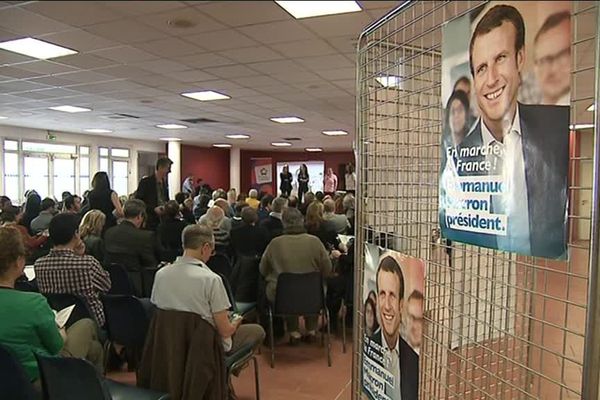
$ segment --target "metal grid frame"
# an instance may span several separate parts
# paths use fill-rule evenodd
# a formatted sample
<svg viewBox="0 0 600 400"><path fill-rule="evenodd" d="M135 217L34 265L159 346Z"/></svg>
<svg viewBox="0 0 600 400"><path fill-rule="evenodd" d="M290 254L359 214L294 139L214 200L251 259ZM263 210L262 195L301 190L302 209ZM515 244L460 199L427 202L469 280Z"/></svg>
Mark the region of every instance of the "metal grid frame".
<svg viewBox="0 0 600 400"><path fill-rule="evenodd" d="M438 219L438 183L442 118L441 95L441 32L443 24L480 6L484 1L432 2L405 2L365 29L359 40L357 64L357 171L358 177L355 305L362 305L364 242L374 243L425 260L427 267L425 287L425 325L420 361L420 399L548 399L597 398L600 345L592 346L593 335L588 335L586 362L584 367L585 318L593 328L600 318L594 319L596 308L596 257L590 255L598 251L598 196L596 187L599 149L594 151L594 129L571 132L569 191L569 260L563 262L523 256L457 243L449 244L439 238ZM598 98L598 3L585 1L572 3L572 59L571 122L578 121L591 102ZM353 399L363 398L360 385L362 324L354 323ZM380 75L402 76L400 88L385 88L374 81ZM363 321L361 307L355 306L355 321Z"/></svg>

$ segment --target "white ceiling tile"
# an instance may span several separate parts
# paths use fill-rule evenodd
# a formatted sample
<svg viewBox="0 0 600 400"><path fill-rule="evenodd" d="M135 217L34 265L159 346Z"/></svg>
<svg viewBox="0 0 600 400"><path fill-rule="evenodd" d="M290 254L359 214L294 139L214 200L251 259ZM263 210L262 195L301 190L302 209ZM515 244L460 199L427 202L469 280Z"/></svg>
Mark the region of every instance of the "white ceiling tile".
<svg viewBox="0 0 600 400"><path fill-rule="evenodd" d="M312 72L291 72L293 73L285 72L280 73L274 73L272 76L282 82L291 83L298 83L319 81L323 79L316 74Z"/></svg>
<svg viewBox="0 0 600 400"><path fill-rule="evenodd" d="M170 37L169 38L137 44L136 47L156 55L169 58L194 54L203 53L205 50L195 45L177 38Z"/></svg>
<svg viewBox="0 0 600 400"><path fill-rule="evenodd" d="M189 70L170 73L169 77L180 82L187 83L194 82L198 82L217 79L217 77L208 73L198 69Z"/></svg>
<svg viewBox="0 0 600 400"><path fill-rule="evenodd" d="M97 3L119 13L133 16L137 16L164 12L187 6L184 2L170 0L168 1L147 1L142 4L144 5L140 7L140 3L135 1L101 1Z"/></svg>
<svg viewBox="0 0 600 400"><path fill-rule="evenodd" d="M356 77L356 67L350 67L348 68L343 68L327 70L320 70L315 72L323 78L330 81L337 80L351 80ZM352 80L354 88L356 85L356 80Z"/></svg>
<svg viewBox="0 0 600 400"><path fill-rule="evenodd" d="M15 81L0 83L0 93L15 93L29 91L39 89L51 88L49 86L39 83L23 80Z"/></svg>
<svg viewBox="0 0 600 400"><path fill-rule="evenodd" d="M115 61L99 57L94 55L88 54L77 54L63 57L54 60L58 63L74 67L84 69L92 69L106 67L110 66L115 65Z"/></svg>
<svg viewBox="0 0 600 400"><path fill-rule="evenodd" d="M146 75L136 76L129 79L129 80L146 86L153 87L167 87L171 85L177 85L181 83L163 75L152 74L150 75Z"/></svg>
<svg viewBox="0 0 600 400"><path fill-rule="evenodd" d="M237 48L256 46L257 42L234 30L228 29L230 30L225 30L202 33L196 35L186 36L185 39L191 43L196 44L212 51L218 51Z"/></svg>
<svg viewBox="0 0 600 400"><path fill-rule="evenodd" d="M16 79L21 79L38 77L44 75L44 74L36 72L21 69L16 67L2 66L0 69L0 75L10 77Z"/></svg>
<svg viewBox="0 0 600 400"><path fill-rule="evenodd" d="M121 15L95 2L81 1L40 1L33 2L24 6L26 9L72 26L79 27L119 19Z"/></svg>
<svg viewBox="0 0 600 400"><path fill-rule="evenodd" d="M87 26L84 29L89 32L108 39L121 43L132 43L143 42L165 38L166 34L141 23L128 19L124 19L116 21Z"/></svg>
<svg viewBox="0 0 600 400"><path fill-rule="evenodd" d="M218 77L226 79L260 75L260 73L243 65L232 65L230 66L224 66L218 67L206 68L203 70Z"/></svg>
<svg viewBox="0 0 600 400"><path fill-rule="evenodd" d="M29 63L19 65L19 68L24 70L46 75L64 73L78 70L76 68L61 64L48 61L37 61Z"/></svg>
<svg viewBox="0 0 600 400"><path fill-rule="evenodd" d="M271 44L269 46L284 55L290 58L295 58L315 56L328 55L336 53L336 49L326 42L327 41L316 39L310 39L308 40L294 41L290 42Z"/></svg>
<svg viewBox="0 0 600 400"><path fill-rule="evenodd" d="M183 64L178 63L167 59L160 59L156 60L146 61L133 65L139 68L153 72L159 74L167 74L172 72L181 71L188 69L189 67Z"/></svg>
<svg viewBox="0 0 600 400"><path fill-rule="evenodd" d="M74 72L66 73L58 75L59 78L66 80L71 81L71 85L75 84L84 83L89 83L105 81L114 80L111 76L91 71L78 71Z"/></svg>
<svg viewBox="0 0 600 400"><path fill-rule="evenodd" d="M194 7L185 7L165 12L148 15L138 18L140 22L174 36L188 36L200 33L227 29L227 27L202 13ZM177 22L184 22L189 25L185 27L178 27Z"/></svg>
<svg viewBox="0 0 600 400"><path fill-rule="evenodd" d="M128 65L116 65L97 69L96 72L100 73L116 78L130 78L152 74L151 72L134 66Z"/></svg>
<svg viewBox="0 0 600 400"><path fill-rule="evenodd" d="M283 59L284 57L280 54L276 52L265 46L254 46L245 48L235 49L224 51L220 53L226 57L231 59L239 63L243 64L262 61L266 61Z"/></svg>
<svg viewBox="0 0 600 400"><path fill-rule="evenodd" d="M158 59L159 57L144 51L131 46L120 46L112 48L106 49L93 52L93 54L97 55L101 57L122 63L133 63Z"/></svg>
<svg viewBox="0 0 600 400"><path fill-rule="evenodd" d="M357 40L358 36L344 36L342 37L328 38L326 41L335 48L336 48L338 52L342 53L347 54L351 53L356 54L357 50Z"/></svg>
<svg viewBox="0 0 600 400"><path fill-rule="evenodd" d="M249 67L264 74L289 73L289 74L296 73L301 73L307 71L297 64L290 60L281 60L279 61L270 61L254 63L248 64L248 68Z"/></svg>
<svg viewBox="0 0 600 400"><path fill-rule="evenodd" d="M221 22L228 26L237 27L262 23L286 20L290 20L291 16L272 1L212 1L196 6L199 10Z"/></svg>
<svg viewBox="0 0 600 400"><path fill-rule="evenodd" d="M301 24L319 36L324 38L344 36L348 35L358 37L364 28L372 22L371 16L364 12L359 12L355 13L351 13L327 16L316 18L309 18L300 20Z"/></svg>
<svg viewBox="0 0 600 400"><path fill-rule="evenodd" d="M258 76L237 78L233 78L232 81L242 86L255 89L266 86L273 86L282 87L282 83L280 81L276 80L269 76L263 75Z"/></svg>
<svg viewBox="0 0 600 400"><path fill-rule="evenodd" d="M118 46L118 43L87 32L81 29L73 29L68 31L37 36L37 38L62 46L75 50L81 53Z"/></svg>
<svg viewBox="0 0 600 400"><path fill-rule="evenodd" d="M113 92L122 90L124 82L120 80L116 80L114 81L103 82L99 83L83 84L68 87L73 89L84 93L95 94L100 94Z"/></svg>
<svg viewBox="0 0 600 400"><path fill-rule="evenodd" d="M235 64L235 62L229 59L215 53L204 53L202 54L197 54L188 56L180 57L175 57L173 60L186 65L193 68L201 68Z"/></svg>
<svg viewBox="0 0 600 400"><path fill-rule="evenodd" d="M325 70L340 68L350 68L353 64L345 57L339 54L331 55L315 57L307 57L296 59L294 61L312 71Z"/></svg>
<svg viewBox="0 0 600 400"><path fill-rule="evenodd" d="M24 35L33 36L64 31L72 29L69 25L64 24L18 7L3 9L0 15L0 26L5 30Z"/></svg>
<svg viewBox="0 0 600 400"><path fill-rule="evenodd" d="M238 28L239 31L260 42L268 44L285 42L312 39L317 39L317 37L307 29L300 25L297 21L290 19L291 20L285 21L254 25Z"/></svg>
<svg viewBox="0 0 600 400"><path fill-rule="evenodd" d="M29 79L27 80L34 82L43 84L51 86L59 87L73 84L73 82L62 78L58 76L54 76L50 75L52 76L45 76Z"/></svg>

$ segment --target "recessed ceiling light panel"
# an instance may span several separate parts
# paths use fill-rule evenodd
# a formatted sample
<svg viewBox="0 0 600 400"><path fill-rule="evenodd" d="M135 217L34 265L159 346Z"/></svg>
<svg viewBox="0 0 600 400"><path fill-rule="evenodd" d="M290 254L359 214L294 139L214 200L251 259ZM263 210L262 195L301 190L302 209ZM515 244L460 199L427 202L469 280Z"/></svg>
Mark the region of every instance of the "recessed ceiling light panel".
<svg viewBox="0 0 600 400"><path fill-rule="evenodd" d="M595 105L593 102L587 109L587 111L591 111L589 112L595 111Z"/></svg>
<svg viewBox="0 0 600 400"><path fill-rule="evenodd" d="M329 136L341 136L348 135L348 132L343 130L326 130L321 132L324 133L322 134Z"/></svg>
<svg viewBox="0 0 600 400"><path fill-rule="evenodd" d="M66 105L61 105L63 106L49 107L49 109L57 111L72 113L87 112L91 111L91 109L87 108L74 106Z"/></svg>
<svg viewBox="0 0 600 400"><path fill-rule="evenodd" d="M322 152L323 150L322 148L316 147L308 147L310 148L305 148L305 151L310 152Z"/></svg>
<svg viewBox="0 0 600 400"><path fill-rule="evenodd" d="M9 51L20 54L43 60L79 53L77 51L63 47L47 42L29 37L20 39L0 42L0 48Z"/></svg>
<svg viewBox="0 0 600 400"><path fill-rule="evenodd" d="M249 139L250 137L249 135L243 134L229 134L231 135L227 135L224 137L231 139Z"/></svg>
<svg viewBox="0 0 600 400"><path fill-rule="evenodd" d="M162 137L160 138L159 139L159 140L166 141L181 141L181 138L173 137Z"/></svg>
<svg viewBox="0 0 600 400"><path fill-rule="evenodd" d="M1 116L0 115L0 120L3 120L8 118L9 117Z"/></svg>
<svg viewBox="0 0 600 400"><path fill-rule="evenodd" d="M287 147L292 146L292 143L286 142L272 142L271 145L275 147Z"/></svg>
<svg viewBox="0 0 600 400"><path fill-rule="evenodd" d="M572 130L588 129L593 128L594 128L594 124L588 123L582 123L580 124L573 124L568 127Z"/></svg>
<svg viewBox="0 0 600 400"><path fill-rule="evenodd" d="M180 129L184 129L188 128L187 126L178 124L158 124L160 125L156 125L156 127L164 129L173 130Z"/></svg>
<svg viewBox="0 0 600 400"><path fill-rule="evenodd" d="M210 90L206 91L191 92L181 93L182 96L190 98L201 101L212 101L217 100L230 99L231 97L227 95L215 91Z"/></svg>
<svg viewBox="0 0 600 400"><path fill-rule="evenodd" d="M276 3L295 18L299 19L318 16L330 15L362 11L362 9L356 1L276 1Z"/></svg>
<svg viewBox="0 0 600 400"><path fill-rule="evenodd" d="M222 148L229 148L233 146L231 144L221 143L216 143L212 145L213 147Z"/></svg>
<svg viewBox="0 0 600 400"><path fill-rule="evenodd" d="M274 117L270 118L271 121L284 124L291 123L301 123L305 120L301 118L296 116L283 116L281 117Z"/></svg>
<svg viewBox="0 0 600 400"><path fill-rule="evenodd" d="M113 132L112 130L97 128L93 128L89 129L84 129L85 132L92 133L109 133Z"/></svg>

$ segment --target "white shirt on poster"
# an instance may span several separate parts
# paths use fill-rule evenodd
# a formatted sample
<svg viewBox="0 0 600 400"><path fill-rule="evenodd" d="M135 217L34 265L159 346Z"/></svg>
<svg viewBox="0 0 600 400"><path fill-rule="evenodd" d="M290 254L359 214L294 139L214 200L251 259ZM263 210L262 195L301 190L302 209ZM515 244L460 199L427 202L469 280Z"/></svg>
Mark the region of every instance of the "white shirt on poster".
<svg viewBox="0 0 600 400"><path fill-rule="evenodd" d="M391 399L401 399L401 381L399 341L400 337L396 340L396 344L394 349L389 348L383 332L381 330L381 334L383 345L383 353L385 365L384 366L390 374L392 374L394 378L394 386L392 387L386 384L385 394Z"/></svg>

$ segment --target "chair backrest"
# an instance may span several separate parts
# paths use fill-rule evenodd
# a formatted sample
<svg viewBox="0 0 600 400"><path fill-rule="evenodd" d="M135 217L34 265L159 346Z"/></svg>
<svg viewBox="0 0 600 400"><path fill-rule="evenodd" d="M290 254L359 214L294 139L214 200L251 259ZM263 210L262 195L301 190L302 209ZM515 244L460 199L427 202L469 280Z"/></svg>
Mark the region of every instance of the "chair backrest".
<svg viewBox="0 0 600 400"><path fill-rule="evenodd" d="M67 328L79 320L85 318L89 318L95 321L95 318L86 301L82 297L72 294L60 293L44 293L43 295L45 296L51 308L57 311L59 311L74 304L76 305L70 316L66 324Z"/></svg>
<svg viewBox="0 0 600 400"><path fill-rule="evenodd" d="M260 258L256 256L239 255L233 269L232 276L230 281L234 295L236 301L243 302L256 302L258 297L259 271Z"/></svg>
<svg viewBox="0 0 600 400"><path fill-rule="evenodd" d="M208 260L207 265L214 273L220 274L224 276L229 280L231 276L232 269L231 264L229 257L224 254L216 253Z"/></svg>
<svg viewBox="0 0 600 400"><path fill-rule="evenodd" d="M135 290L135 294L142 297L145 290L144 286L142 268L137 255L122 253L112 253L106 252L105 263L106 265L115 264L119 264L123 266Z"/></svg>
<svg viewBox="0 0 600 400"><path fill-rule="evenodd" d="M34 279L30 281L21 280L20 282L19 280L15 282L15 286L14 287L16 290L28 292L38 292L39 294L39 289L37 283L38 282Z"/></svg>
<svg viewBox="0 0 600 400"><path fill-rule="evenodd" d="M33 387L28 378L21 364L8 348L0 345L0 392L3 398L14 400L32 400L36 399L35 393Z"/></svg>
<svg viewBox="0 0 600 400"><path fill-rule="evenodd" d="M125 295L105 295L101 297L106 318L106 326L109 339L126 347L137 347L142 348L144 344L150 321L139 299L133 296Z"/></svg>
<svg viewBox="0 0 600 400"><path fill-rule="evenodd" d="M111 283L111 287L108 293L112 295L135 295L135 288L124 266L120 264L116 263L110 263L106 268L110 275Z"/></svg>
<svg viewBox="0 0 600 400"><path fill-rule="evenodd" d="M278 278L277 283L274 310L275 315L317 315L321 310L325 308L324 300L323 281L322 276L320 272L312 272L310 273L281 273Z"/></svg>
<svg viewBox="0 0 600 400"><path fill-rule="evenodd" d="M44 395L44 399L49 400L111 400L112 398L110 394L103 384L99 374L91 363L83 359L64 357L50 357L36 354L42 385Z"/></svg>
<svg viewBox="0 0 600 400"><path fill-rule="evenodd" d="M229 301L231 305L231 310L235 312L238 312L235 301L232 289L230 284L228 280L224 275L217 273L220 277L222 281L226 291L228 298Z"/></svg>

